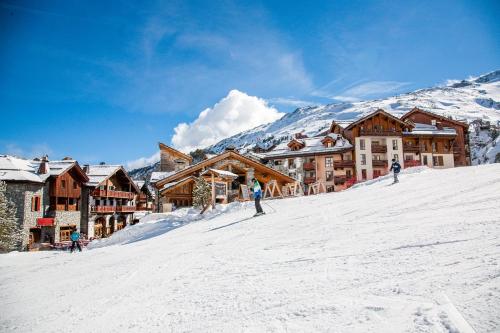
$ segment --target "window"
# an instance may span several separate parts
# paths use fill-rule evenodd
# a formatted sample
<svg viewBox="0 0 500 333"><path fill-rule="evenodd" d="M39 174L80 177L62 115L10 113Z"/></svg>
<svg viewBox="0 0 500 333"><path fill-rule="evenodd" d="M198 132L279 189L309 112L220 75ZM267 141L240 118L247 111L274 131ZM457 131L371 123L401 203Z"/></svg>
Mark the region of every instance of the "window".
<svg viewBox="0 0 500 333"><path fill-rule="evenodd" d="M365 180L367 179L367 170L365 169L360 170L362 171L362 179Z"/></svg>
<svg viewBox="0 0 500 333"><path fill-rule="evenodd" d="M66 181L65 180L61 180L61 186L64 190L66 187Z"/></svg>
<svg viewBox="0 0 500 333"><path fill-rule="evenodd" d="M346 172L346 177L347 179L352 178L352 174L350 169L347 169Z"/></svg>
<svg viewBox="0 0 500 333"><path fill-rule="evenodd" d="M425 154L423 157L423 163L424 165L428 165L428 158Z"/></svg>
<svg viewBox="0 0 500 333"><path fill-rule="evenodd" d="M326 181L333 181L334 178L333 171L326 171Z"/></svg>
<svg viewBox="0 0 500 333"><path fill-rule="evenodd" d="M359 144L360 142L360 150L365 150L365 141L364 139L360 139Z"/></svg>
<svg viewBox="0 0 500 333"><path fill-rule="evenodd" d="M60 241L69 241L70 239L70 235L72 230L71 227L61 227L60 232Z"/></svg>
<svg viewBox="0 0 500 333"><path fill-rule="evenodd" d="M333 158L331 157L326 157L325 160L325 167L329 168L333 167Z"/></svg>
<svg viewBox="0 0 500 333"><path fill-rule="evenodd" d="M333 185L329 185L327 186L326 187L326 191L329 192L334 192L334 187Z"/></svg>
<svg viewBox="0 0 500 333"><path fill-rule="evenodd" d="M294 159L288 159L288 167L291 168L296 168L295 162Z"/></svg>
<svg viewBox="0 0 500 333"><path fill-rule="evenodd" d="M431 125L436 126L436 120L434 119L431 120Z"/></svg>
<svg viewBox="0 0 500 333"><path fill-rule="evenodd" d="M333 142L329 141L327 142L326 143L326 147L333 147Z"/></svg>
<svg viewBox="0 0 500 333"><path fill-rule="evenodd" d="M372 159L375 160L381 160L381 159L380 155L372 155Z"/></svg>
<svg viewBox="0 0 500 333"><path fill-rule="evenodd" d="M40 196L36 196L32 197L31 207L31 211L40 211L41 204L41 200Z"/></svg>
<svg viewBox="0 0 500 333"><path fill-rule="evenodd" d="M410 161L414 160L414 159L412 155L405 155L405 159L406 161Z"/></svg>
<svg viewBox="0 0 500 333"><path fill-rule="evenodd" d="M381 170L373 170L373 178L377 178L381 176Z"/></svg>
<svg viewBox="0 0 500 333"><path fill-rule="evenodd" d="M444 166L444 163L443 156L433 156L433 162L434 166Z"/></svg>
<svg viewBox="0 0 500 333"><path fill-rule="evenodd" d="M361 154L361 165L366 165L366 154Z"/></svg>
<svg viewBox="0 0 500 333"><path fill-rule="evenodd" d="M396 161L399 161L399 158L398 154L394 154L393 157Z"/></svg>
<svg viewBox="0 0 500 333"><path fill-rule="evenodd" d="M436 143L434 142L432 142L432 151L435 152L436 152Z"/></svg>
<svg viewBox="0 0 500 333"><path fill-rule="evenodd" d="M397 150L398 148L397 140L392 140L392 146L393 150Z"/></svg>
<svg viewBox="0 0 500 333"><path fill-rule="evenodd" d="M277 165L282 165L283 163L283 161L281 160L275 160L274 163L274 165L279 166Z"/></svg>

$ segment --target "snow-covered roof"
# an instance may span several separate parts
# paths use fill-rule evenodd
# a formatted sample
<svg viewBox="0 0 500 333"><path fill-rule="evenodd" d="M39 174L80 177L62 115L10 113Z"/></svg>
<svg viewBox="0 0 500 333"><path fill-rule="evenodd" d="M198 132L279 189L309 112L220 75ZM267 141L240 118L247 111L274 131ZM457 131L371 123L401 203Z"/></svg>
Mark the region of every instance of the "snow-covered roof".
<svg viewBox="0 0 500 333"><path fill-rule="evenodd" d="M342 150L349 149L353 147L349 142L339 134L330 133L327 136L333 138L335 141L335 145L332 147L326 147L322 142L325 136L321 136L308 138L304 138L300 139L304 146L302 149L293 151L288 146L288 142L283 142L278 145L272 150L266 153L262 153L260 154L266 158L282 156L303 155L311 155L319 153L337 152Z"/></svg>
<svg viewBox="0 0 500 333"><path fill-rule="evenodd" d="M161 172L163 171L156 171L151 173L150 182L153 183L154 183L163 179L175 173L175 171Z"/></svg>
<svg viewBox="0 0 500 333"><path fill-rule="evenodd" d="M109 177L119 170L122 167L119 165L89 165L86 173L89 179L86 185L92 186L96 186Z"/></svg>
<svg viewBox="0 0 500 333"><path fill-rule="evenodd" d="M209 172L213 172L218 175L222 177L230 177L237 178L238 176L238 175L233 173L229 171L224 170L214 169L210 168L201 173L202 175L207 173Z"/></svg>
<svg viewBox="0 0 500 333"><path fill-rule="evenodd" d="M56 177L62 174L72 167L77 163L75 160L69 159L67 160L62 160L48 161L47 164L47 173L39 175L42 180L44 181L50 177L51 176L56 176ZM32 160L34 161L29 161L32 163L36 170L38 170L42 161L36 161Z"/></svg>
<svg viewBox="0 0 500 333"><path fill-rule="evenodd" d="M446 127L441 128L443 129L438 129L437 126L427 124L419 123L415 123L415 127L413 128L411 132L403 132L404 135L425 135L440 136L444 136L457 135L457 133L455 129L454 128Z"/></svg>
<svg viewBox="0 0 500 333"><path fill-rule="evenodd" d="M145 182L144 180L134 180L134 182L137 186L137 187L141 189L144 186Z"/></svg>
<svg viewBox="0 0 500 333"><path fill-rule="evenodd" d="M32 163L32 161L19 158L13 156L5 155L0 155L0 180L7 181L14 181L29 182L42 183L45 181L37 173L37 166Z"/></svg>

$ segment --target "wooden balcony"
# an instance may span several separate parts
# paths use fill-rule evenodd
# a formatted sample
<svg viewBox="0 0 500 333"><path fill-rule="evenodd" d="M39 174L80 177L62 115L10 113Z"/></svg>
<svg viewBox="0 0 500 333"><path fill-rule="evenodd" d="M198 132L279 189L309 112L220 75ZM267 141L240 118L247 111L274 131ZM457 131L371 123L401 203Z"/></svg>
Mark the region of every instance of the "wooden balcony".
<svg viewBox="0 0 500 333"><path fill-rule="evenodd" d="M340 185L346 183L347 179L347 177L345 176L334 176L334 184L336 185Z"/></svg>
<svg viewBox="0 0 500 333"><path fill-rule="evenodd" d="M405 160L404 163L404 168L406 168L420 166L422 165L420 161L418 160Z"/></svg>
<svg viewBox="0 0 500 333"><path fill-rule="evenodd" d="M305 177L304 180L304 184L311 184L315 182L316 182L316 177Z"/></svg>
<svg viewBox="0 0 500 333"><path fill-rule="evenodd" d="M316 168L315 163L311 162L307 162L303 164L303 169L307 171L310 170L316 170Z"/></svg>
<svg viewBox="0 0 500 333"><path fill-rule="evenodd" d="M111 213L115 212L116 208L115 206L92 206L91 209L92 212L103 213Z"/></svg>
<svg viewBox="0 0 500 333"><path fill-rule="evenodd" d="M388 161L386 160L372 160L372 166L375 167L383 167L387 168L388 166Z"/></svg>
<svg viewBox="0 0 500 333"><path fill-rule="evenodd" d="M407 144L403 145L403 151L406 152L420 152L420 147L417 145L410 145Z"/></svg>
<svg viewBox="0 0 500 333"><path fill-rule="evenodd" d="M372 153L387 153L387 147L386 145L374 144L373 144L372 143L371 148Z"/></svg>
<svg viewBox="0 0 500 333"><path fill-rule="evenodd" d="M136 211L136 207L134 206L117 206L116 209L117 212L134 212Z"/></svg>
<svg viewBox="0 0 500 333"><path fill-rule="evenodd" d="M352 168L356 165L355 164L353 160L341 160L339 161L334 161L334 168Z"/></svg>
<svg viewBox="0 0 500 333"><path fill-rule="evenodd" d="M360 130L360 135L363 136L399 136L403 135L400 133L402 132L392 131L374 130L370 129L363 129L365 130Z"/></svg>
<svg viewBox="0 0 500 333"><path fill-rule="evenodd" d="M95 189L92 193L93 198L94 197L105 197L118 198L127 199L131 200L134 199L135 194L131 192L107 190Z"/></svg>

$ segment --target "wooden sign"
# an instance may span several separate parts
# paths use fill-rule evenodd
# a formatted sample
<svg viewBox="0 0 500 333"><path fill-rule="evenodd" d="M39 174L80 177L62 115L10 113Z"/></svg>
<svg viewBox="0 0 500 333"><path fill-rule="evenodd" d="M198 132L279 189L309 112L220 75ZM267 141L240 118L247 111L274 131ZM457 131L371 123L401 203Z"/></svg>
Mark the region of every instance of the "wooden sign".
<svg viewBox="0 0 500 333"><path fill-rule="evenodd" d="M263 198L265 199L267 196L269 194L271 198L278 197L276 196L283 197L282 193L278 185L277 184L276 180L271 180L266 184Z"/></svg>
<svg viewBox="0 0 500 333"><path fill-rule="evenodd" d="M241 184L240 183L239 196L239 200L246 201L252 200L250 198L250 190L249 190L247 185Z"/></svg>
<svg viewBox="0 0 500 333"><path fill-rule="evenodd" d="M321 181L317 181L309 186L308 193L310 196L312 191L312 194L317 194L321 193L321 190L323 190L323 193L326 193L326 188L323 182Z"/></svg>

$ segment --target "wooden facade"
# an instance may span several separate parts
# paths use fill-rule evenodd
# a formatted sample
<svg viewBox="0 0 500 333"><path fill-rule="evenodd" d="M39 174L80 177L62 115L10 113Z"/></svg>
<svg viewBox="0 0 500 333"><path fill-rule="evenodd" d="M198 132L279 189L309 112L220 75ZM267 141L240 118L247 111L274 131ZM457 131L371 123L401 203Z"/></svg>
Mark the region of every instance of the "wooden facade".
<svg viewBox="0 0 500 333"><path fill-rule="evenodd" d="M422 110L418 108L414 108L400 119L404 120L402 121L409 120L415 123L421 123L435 126L439 129L446 127L455 129L456 135L453 142L452 151L454 155L454 166L464 166L471 165L470 155L468 127L469 129L468 123L455 120ZM450 143L445 141L447 139L442 140L434 138L426 138L429 139L433 139L437 142L439 142L441 149L446 149L445 146Z"/></svg>
<svg viewBox="0 0 500 333"><path fill-rule="evenodd" d="M75 164L63 173L59 175L51 177L49 180L50 211L80 211L80 201L82 194L82 187L88 179L83 171L77 163L73 163Z"/></svg>
<svg viewBox="0 0 500 333"><path fill-rule="evenodd" d="M242 155L233 150L227 150L226 152L181 170L176 173L157 182L155 185L158 190L161 197L161 211L166 211L168 205L174 205L178 207L185 206L191 206L193 198L192 194L194 179L209 169L213 169L229 171L237 176L231 183L226 180L217 181L227 183L227 202L231 202L237 198L239 189L241 184L249 184L254 176L262 185L274 180L281 186L295 181L294 179L263 164L257 161Z"/></svg>

